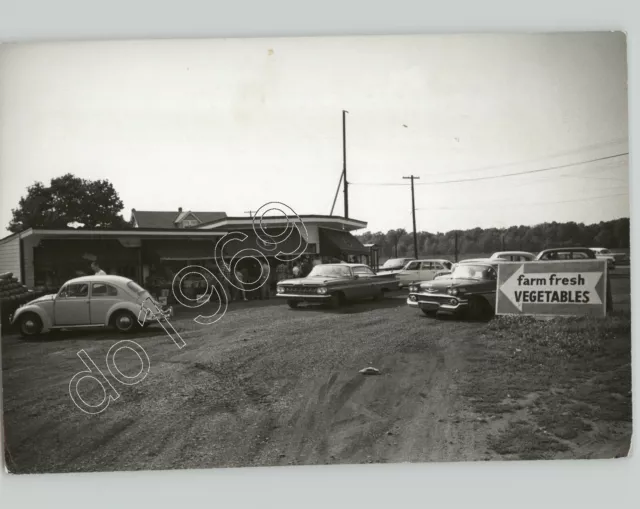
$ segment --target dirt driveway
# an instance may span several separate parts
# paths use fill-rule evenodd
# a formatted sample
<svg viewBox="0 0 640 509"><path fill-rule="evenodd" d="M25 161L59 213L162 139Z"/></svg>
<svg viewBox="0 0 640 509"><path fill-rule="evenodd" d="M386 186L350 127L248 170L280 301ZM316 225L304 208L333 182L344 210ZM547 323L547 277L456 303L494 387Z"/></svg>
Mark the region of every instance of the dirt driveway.
<svg viewBox="0 0 640 509"><path fill-rule="evenodd" d="M432 320L407 307L401 297L354 305L339 313L317 309L290 310L284 305L233 309L215 326L198 326L186 318L175 322L188 346L179 351L158 325L131 337L148 352L152 368L146 379L134 386L124 386L113 382L120 395L101 415L87 415L75 407L69 396L69 380L84 367L76 353L83 348L106 375L105 354L121 337L110 332L63 334L47 340L25 342L13 336L3 338L4 425L7 467L17 473L222 467L233 466L420 461L483 460L497 457L487 445L492 428L463 395L473 373L468 367L487 324ZM118 368L125 374L134 375L140 370L137 356L125 350L118 355ZM86 400L99 402L103 397L98 385L87 382L81 385ZM370 365L380 370L380 375L363 376L358 371Z"/></svg>

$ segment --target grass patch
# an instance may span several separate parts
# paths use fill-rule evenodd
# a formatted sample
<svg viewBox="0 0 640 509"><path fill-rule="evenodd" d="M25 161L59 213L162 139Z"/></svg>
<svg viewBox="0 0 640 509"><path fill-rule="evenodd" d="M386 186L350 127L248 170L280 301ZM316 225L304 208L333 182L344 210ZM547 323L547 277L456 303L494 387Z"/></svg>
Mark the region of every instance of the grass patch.
<svg viewBox="0 0 640 509"><path fill-rule="evenodd" d="M545 320L519 316L498 316L484 327L481 335L472 340L474 353L469 359L468 377L463 387L464 395L468 397L475 412L500 418L511 419L505 430L490 438L489 445L497 454L516 455L522 459L534 459L565 451L579 443L586 443L597 421L599 430L623 426L631 432L631 313L618 311L606 317L576 317Z"/></svg>
<svg viewBox="0 0 640 509"><path fill-rule="evenodd" d="M544 352L567 357L583 356L604 351L610 346L617 336L630 334L631 328L630 312L616 312L606 317L560 317L549 320L540 320L533 317L523 316L498 316L490 322L487 328L495 337L509 340L518 339L535 347L540 347Z"/></svg>

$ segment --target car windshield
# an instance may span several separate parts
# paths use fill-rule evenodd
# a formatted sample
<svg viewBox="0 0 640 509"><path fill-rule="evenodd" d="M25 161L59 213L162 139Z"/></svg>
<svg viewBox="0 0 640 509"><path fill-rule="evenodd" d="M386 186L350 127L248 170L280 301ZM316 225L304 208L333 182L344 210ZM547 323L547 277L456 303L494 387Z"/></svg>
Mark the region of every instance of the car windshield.
<svg viewBox="0 0 640 509"><path fill-rule="evenodd" d="M318 265L313 268L308 277L321 277L336 278L349 277L351 276L351 272L349 267L342 266L338 265Z"/></svg>
<svg viewBox="0 0 640 509"><path fill-rule="evenodd" d="M606 249L601 249L600 252L600 254L610 254L610 250Z"/></svg>
<svg viewBox="0 0 640 509"><path fill-rule="evenodd" d="M404 267L407 261L407 259L390 259L385 262L382 266L382 268L398 267L400 266Z"/></svg>
<svg viewBox="0 0 640 509"><path fill-rule="evenodd" d="M479 280L486 279L495 279L495 271L492 267L485 265L465 264L455 266L451 275L453 278L468 279L475 279Z"/></svg>

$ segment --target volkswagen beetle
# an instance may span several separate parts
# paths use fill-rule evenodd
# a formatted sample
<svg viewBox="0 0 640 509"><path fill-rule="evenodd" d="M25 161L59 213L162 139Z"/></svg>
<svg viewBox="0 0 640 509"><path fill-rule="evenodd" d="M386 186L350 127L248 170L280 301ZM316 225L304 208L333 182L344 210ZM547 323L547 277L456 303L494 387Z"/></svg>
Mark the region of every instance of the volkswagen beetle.
<svg viewBox="0 0 640 509"><path fill-rule="evenodd" d="M160 317L167 318L173 315L172 308L163 309L159 303L152 299L149 293L133 281L125 277L110 275L94 275L81 277L70 280L63 285L57 294L44 295L18 308L11 318L11 323L18 326L20 333L23 337L34 336L57 329L113 327L120 332L125 333L147 326Z"/></svg>

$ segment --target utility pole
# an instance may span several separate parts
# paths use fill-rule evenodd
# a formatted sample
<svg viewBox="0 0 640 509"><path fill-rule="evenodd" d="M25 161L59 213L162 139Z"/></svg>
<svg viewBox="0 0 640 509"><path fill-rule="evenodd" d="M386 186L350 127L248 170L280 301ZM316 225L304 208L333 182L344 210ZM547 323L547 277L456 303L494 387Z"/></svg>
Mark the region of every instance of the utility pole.
<svg viewBox="0 0 640 509"><path fill-rule="evenodd" d="M253 211L249 210L251 211L244 211L244 213L248 213L250 217L251 215L252 217Z"/></svg>
<svg viewBox="0 0 640 509"><path fill-rule="evenodd" d="M344 191L344 216L347 220L349 216L348 203L348 186L347 173L346 150L346 115L349 111L343 110L342 112L343 134L343 169Z"/></svg>
<svg viewBox="0 0 640 509"><path fill-rule="evenodd" d="M413 222L414 251L414 257L418 260L418 246L417 237L415 209L415 201L414 184L414 180L421 178L412 175L408 177L403 177L403 179L410 179L411 181L412 208Z"/></svg>
<svg viewBox="0 0 640 509"><path fill-rule="evenodd" d="M454 241L455 259L456 264L458 261L458 232L456 229L454 232Z"/></svg>

